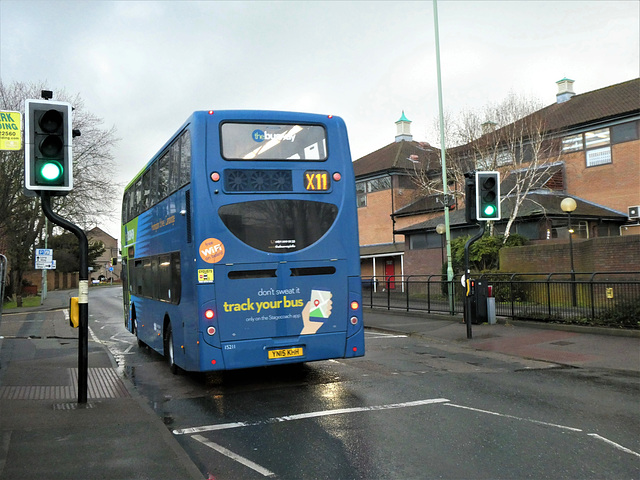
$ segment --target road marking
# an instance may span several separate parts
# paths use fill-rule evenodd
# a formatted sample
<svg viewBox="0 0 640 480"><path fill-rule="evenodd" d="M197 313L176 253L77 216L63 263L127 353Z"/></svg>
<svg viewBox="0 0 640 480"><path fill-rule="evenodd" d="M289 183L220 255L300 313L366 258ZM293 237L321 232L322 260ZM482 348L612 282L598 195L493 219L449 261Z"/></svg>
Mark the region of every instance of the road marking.
<svg viewBox="0 0 640 480"><path fill-rule="evenodd" d="M91 328L92 327L88 327L89 334L90 334L93 341L100 344L104 344L97 336Z"/></svg>
<svg viewBox="0 0 640 480"><path fill-rule="evenodd" d="M266 477L272 477L276 474L267 469L225 448L215 443L208 440L200 435L193 435L192 438L212 449L236 461Z"/></svg>
<svg viewBox="0 0 640 480"><path fill-rule="evenodd" d="M597 434L593 433L589 433L588 435L592 437L600 440L626 453L627 453L640 457L640 453L638 453L625 447Z"/></svg>
<svg viewBox="0 0 640 480"><path fill-rule="evenodd" d="M408 336L409 335L404 335L398 334L398 335L382 333L380 332L367 332L366 338L367 337L370 339L374 338L378 339L379 338L407 338Z"/></svg>
<svg viewBox="0 0 640 480"><path fill-rule="evenodd" d="M578 432L582 432L582 430L576 428L560 425L545 422L532 419L523 418L491 411L474 408L461 405L453 404L449 403L445 403L445 406L449 406L453 407L492 415L500 417L507 418L539 424L572 431Z"/></svg>
<svg viewBox="0 0 640 480"><path fill-rule="evenodd" d="M175 435L189 434L251 426L265 425L267 424L321 417L335 415L364 412L403 408L449 402L449 399L440 398L435 399L428 399L401 403L364 407L359 407L329 410L319 411L271 418L254 422L236 422L210 425L172 430Z"/></svg>

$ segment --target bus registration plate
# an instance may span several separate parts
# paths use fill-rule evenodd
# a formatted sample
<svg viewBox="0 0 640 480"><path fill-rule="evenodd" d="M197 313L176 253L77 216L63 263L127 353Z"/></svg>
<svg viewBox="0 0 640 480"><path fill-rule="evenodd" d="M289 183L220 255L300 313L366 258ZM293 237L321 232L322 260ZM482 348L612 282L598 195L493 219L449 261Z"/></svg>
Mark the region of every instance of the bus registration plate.
<svg viewBox="0 0 640 480"><path fill-rule="evenodd" d="M299 357L303 356L303 347L297 347L295 348L288 348L268 351L268 358L271 359L287 358L294 357Z"/></svg>

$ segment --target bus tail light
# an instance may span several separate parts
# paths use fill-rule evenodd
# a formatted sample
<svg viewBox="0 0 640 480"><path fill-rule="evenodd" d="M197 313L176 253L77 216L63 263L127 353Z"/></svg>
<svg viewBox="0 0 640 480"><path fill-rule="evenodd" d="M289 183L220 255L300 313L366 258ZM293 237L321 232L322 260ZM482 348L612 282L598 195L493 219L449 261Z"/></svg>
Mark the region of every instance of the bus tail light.
<svg viewBox="0 0 640 480"><path fill-rule="evenodd" d="M350 319L351 324L355 326L356 324L357 326L358 321L358 317L354 316L353 315Z"/></svg>
<svg viewBox="0 0 640 480"><path fill-rule="evenodd" d="M214 182L218 182L220 179L220 174L217 172L212 172L210 176L211 180Z"/></svg>
<svg viewBox="0 0 640 480"><path fill-rule="evenodd" d="M211 326L210 325L207 329L207 334L211 336L215 335L216 331L215 327Z"/></svg>
<svg viewBox="0 0 640 480"><path fill-rule="evenodd" d="M354 300L354 301L351 302L350 306L353 311L358 310L359 306L359 302Z"/></svg>
<svg viewBox="0 0 640 480"><path fill-rule="evenodd" d="M214 311L211 309L207 309L204 314L205 318L209 320L213 319L215 315Z"/></svg>
<svg viewBox="0 0 640 480"><path fill-rule="evenodd" d="M341 174L338 172L334 172L333 175L333 180L336 181L340 181L341 179Z"/></svg>

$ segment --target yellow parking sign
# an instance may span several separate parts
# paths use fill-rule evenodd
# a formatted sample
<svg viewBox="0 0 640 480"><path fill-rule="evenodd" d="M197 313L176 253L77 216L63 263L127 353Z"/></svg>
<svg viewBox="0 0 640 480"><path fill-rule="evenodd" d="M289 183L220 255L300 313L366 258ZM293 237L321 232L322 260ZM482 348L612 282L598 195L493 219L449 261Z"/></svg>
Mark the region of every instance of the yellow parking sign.
<svg viewBox="0 0 640 480"><path fill-rule="evenodd" d="M0 111L0 150L18 150L22 149L21 134L22 117L20 112L10 111Z"/></svg>

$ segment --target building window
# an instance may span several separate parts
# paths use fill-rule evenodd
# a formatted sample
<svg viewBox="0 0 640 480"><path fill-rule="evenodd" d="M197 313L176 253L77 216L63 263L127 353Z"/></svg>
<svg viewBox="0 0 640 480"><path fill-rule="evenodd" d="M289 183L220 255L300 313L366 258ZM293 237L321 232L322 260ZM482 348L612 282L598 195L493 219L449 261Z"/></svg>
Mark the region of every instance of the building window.
<svg viewBox="0 0 640 480"><path fill-rule="evenodd" d="M585 138L586 158L586 166L589 167L612 163L611 161L610 132L609 128L600 129L584 133Z"/></svg>
<svg viewBox="0 0 640 480"><path fill-rule="evenodd" d="M356 181L357 204L358 208L367 206L367 198L366 200L367 193L371 193L379 191L386 190L391 188L391 176L386 176L384 177L377 178L370 180L365 180L357 182Z"/></svg>
<svg viewBox="0 0 640 480"><path fill-rule="evenodd" d="M588 132L585 133L585 145L586 149L608 145L610 144L610 134L608 128L603 128L605 129L601 129Z"/></svg>
<svg viewBox="0 0 640 480"><path fill-rule="evenodd" d="M356 184L357 202L357 206L358 208L367 206L366 191L366 181L361 181L363 182L357 182Z"/></svg>
<svg viewBox="0 0 640 480"><path fill-rule="evenodd" d="M368 181L368 192L371 193L378 191L389 189L391 188L391 181L390 177L386 176L386 177L379 178Z"/></svg>
<svg viewBox="0 0 640 480"><path fill-rule="evenodd" d="M578 134L576 135L572 135L562 138L562 152L569 152L578 151L583 149L583 141L582 134Z"/></svg>
<svg viewBox="0 0 640 480"><path fill-rule="evenodd" d="M586 155L586 166L589 167L602 165L611 163L611 150L610 145L606 147L589 150L587 150Z"/></svg>
<svg viewBox="0 0 640 480"><path fill-rule="evenodd" d="M587 132L583 134L570 135L562 139L562 150L564 153L585 150L586 167L592 167L612 163L611 150L611 130L608 128L604 128Z"/></svg>
<svg viewBox="0 0 640 480"><path fill-rule="evenodd" d="M640 129L640 121L636 121L632 122L628 122L618 125L611 127L611 143L615 144L620 143L637 140L639 139Z"/></svg>

